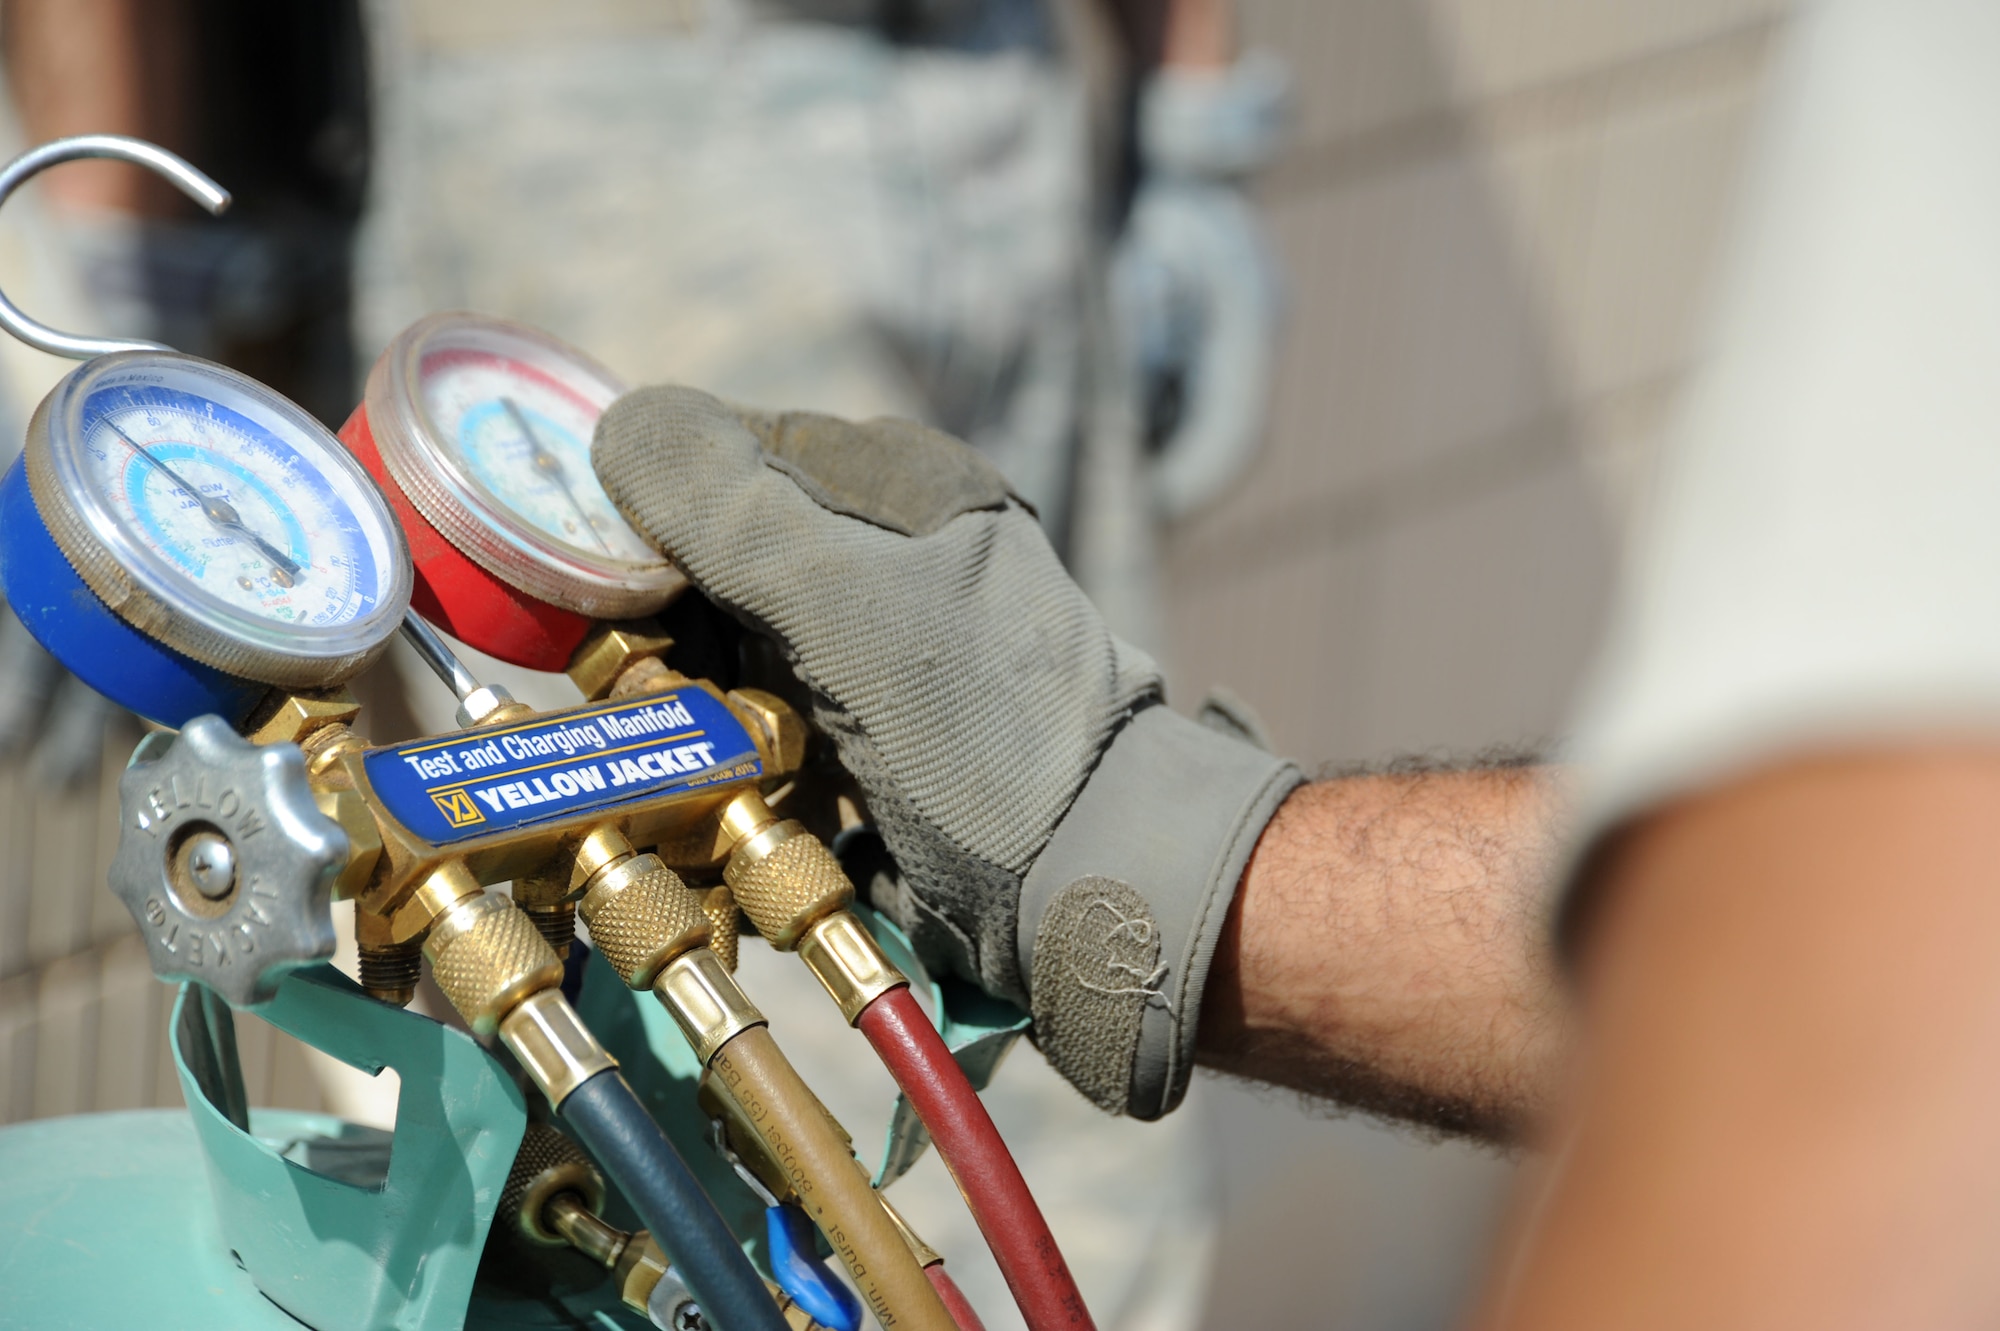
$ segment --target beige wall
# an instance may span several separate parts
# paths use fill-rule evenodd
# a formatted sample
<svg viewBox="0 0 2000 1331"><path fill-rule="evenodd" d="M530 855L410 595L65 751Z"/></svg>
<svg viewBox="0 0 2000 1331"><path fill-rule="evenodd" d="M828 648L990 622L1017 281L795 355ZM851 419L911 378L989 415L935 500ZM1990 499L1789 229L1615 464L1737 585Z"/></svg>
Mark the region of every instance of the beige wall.
<svg viewBox="0 0 2000 1331"><path fill-rule="evenodd" d="M1298 99L1296 138L1260 189L1289 276L1290 326L1267 449L1233 495L1172 533L1167 548L1173 676L1183 706L1223 682L1260 709L1280 748L1313 764L1373 761L1418 749L1461 754L1557 739L1611 589L1617 530L1692 354L1695 326L1763 71L1782 31L1780 0L1239 0L1249 38L1292 59ZM1211 1326L1334 1326L1350 1331L1444 1325L1461 1297L1508 1180L1504 1162L1353 1122L1316 1119L1289 1099L1215 1083L1207 1087L1227 1207Z"/></svg>

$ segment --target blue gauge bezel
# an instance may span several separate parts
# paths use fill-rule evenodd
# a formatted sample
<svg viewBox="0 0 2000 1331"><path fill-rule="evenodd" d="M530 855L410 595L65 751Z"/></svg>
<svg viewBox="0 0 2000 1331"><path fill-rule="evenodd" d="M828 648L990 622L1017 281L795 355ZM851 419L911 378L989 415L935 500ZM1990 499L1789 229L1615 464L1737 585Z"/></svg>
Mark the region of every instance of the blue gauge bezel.
<svg viewBox="0 0 2000 1331"><path fill-rule="evenodd" d="M177 729L198 715L217 714L234 725L242 723L269 693L270 685L237 677L178 653L135 628L114 613L84 583L52 537L33 502L23 457L18 457L0 478L0 591L30 634L84 683L112 701L154 722Z"/></svg>
<svg viewBox="0 0 2000 1331"><path fill-rule="evenodd" d="M345 680L386 648L407 608L413 578L403 534L371 478L325 428L295 404L233 370L178 353L134 352L102 357L72 371L42 405L39 433L31 429L30 470L36 500L53 535L86 584L123 617L177 652L240 677L293 687L325 687ZM150 404L181 411L194 404L268 452L275 470L261 485L284 473L326 488L329 510L341 516L353 575L365 602L358 614L341 624L319 624L270 618L216 596L193 580L186 569L136 536L131 518L114 511L82 456L91 432L107 411Z"/></svg>

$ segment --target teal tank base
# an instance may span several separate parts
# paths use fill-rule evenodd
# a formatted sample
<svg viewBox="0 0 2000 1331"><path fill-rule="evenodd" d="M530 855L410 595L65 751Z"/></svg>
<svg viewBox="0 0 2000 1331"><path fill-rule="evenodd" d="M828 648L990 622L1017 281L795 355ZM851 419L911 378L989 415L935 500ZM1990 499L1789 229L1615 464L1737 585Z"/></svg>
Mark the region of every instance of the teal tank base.
<svg viewBox="0 0 2000 1331"><path fill-rule="evenodd" d="M396 1130L390 1134L320 1114L248 1108L234 1047L232 1014L209 990L184 985L174 1012L171 1044L188 1110L129 1111L33 1122L0 1129L0 1192L11 1204L0 1228L0 1329L144 1327L149 1331L365 1331L528 1331L539 1328L644 1331L650 1323L623 1307L601 1268L572 1253L541 1251L530 1269L507 1252L485 1253L498 1198L529 1116L523 1097L500 1063L463 1032L370 999L330 966L295 973L254 1015L333 1056L371 1073L392 1066L400 1079ZM695 1105L699 1063L661 1005L626 988L601 958L592 956L576 1006L685 1156L759 1266L769 1272L762 1203L706 1145L707 1124ZM958 1057L985 1079L1025 1022L1015 1011L961 1011L949 992L936 994ZM882 1172L898 1174L924 1147L920 1125L893 1130ZM629 1229L636 1221L613 1188L606 1218Z"/></svg>
<svg viewBox="0 0 2000 1331"><path fill-rule="evenodd" d="M464 1321L487 1232L527 1120L522 1095L500 1064L465 1033L371 999L331 967L321 966L292 975L257 1017L370 1074L392 1066L401 1080L394 1136L332 1121L305 1139L274 1139L243 1120L238 1073L213 994L183 985L170 1030L181 1088L202 1149L223 1239L264 1294L314 1331L352 1331L456 1325Z"/></svg>
<svg viewBox="0 0 2000 1331"><path fill-rule="evenodd" d="M298 1331L299 1323L262 1296L247 1272L237 1265L221 1232L192 1118L181 1110L152 1110L79 1116L19 1124L0 1131L0 1172L13 1221L0 1229L0 1271L6 1272L0 1324L25 1331L142 1327L152 1331ZM275 1140L339 1130L338 1121L319 1115L257 1110L252 1125Z"/></svg>

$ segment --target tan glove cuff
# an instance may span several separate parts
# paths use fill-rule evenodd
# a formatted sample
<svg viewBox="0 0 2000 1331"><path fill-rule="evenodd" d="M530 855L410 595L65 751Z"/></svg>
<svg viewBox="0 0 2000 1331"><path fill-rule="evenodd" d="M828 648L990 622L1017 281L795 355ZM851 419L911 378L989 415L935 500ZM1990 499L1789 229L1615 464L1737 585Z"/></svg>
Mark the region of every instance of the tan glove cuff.
<svg viewBox="0 0 2000 1331"><path fill-rule="evenodd" d="M1140 710L1119 732L1023 881L1019 935L1021 973L1028 978L1036 1041L1053 1065L1104 1110L1151 1120L1178 1106L1190 1080L1200 1005L1210 963L1226 914L1262 830L1303 777L1293 764L1175 714L1163 705Z"/></svg>

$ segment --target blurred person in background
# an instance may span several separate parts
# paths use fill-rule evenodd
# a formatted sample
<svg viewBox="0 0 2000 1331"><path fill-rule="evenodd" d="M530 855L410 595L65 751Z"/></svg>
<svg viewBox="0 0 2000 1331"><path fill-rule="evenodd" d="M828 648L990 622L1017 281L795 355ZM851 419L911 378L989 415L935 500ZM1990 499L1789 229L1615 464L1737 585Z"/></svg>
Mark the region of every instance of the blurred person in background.
<svg viewBox="0 0 2000 1331"><path fill-rule="evenodd" d="M1065 576L1010 481L943 436L800 413L776 417L673 386L628 394L600 424L595 463L613 498L716 601L776 640L864 788L894 865L872 883L873 900L962 973L1031 1007L1042 1053L1100 1107L1147 1119L1175 1108L1196 1062L1449 1131L1547 1146L1472 1322L1491 1329L1973 1327L2000 1322L2000 1162L1990 1122L2000 1099L2000 752L2000 162L1984 140L2000 118L2000 10L1977 0L1820 0L1787 29L1703 363L1687 392L1566 777L1522 765L1303 781L1291 765L1167 710L1153 661L1118 638ZM857 437L905 459L893 504L851 462ZM909 737L968 759L941 769Z"/></svg>
<svg viewBox="0 0 2000 1331"><path fill-rule="evenodd" d="M358 11L352 0L307 0L275 7L246 0L7 0L0 13L7 97L0 99L0 136L9 155L50 139L81 133L126 133L152 140L196 162L231 189L235 204L223 220L209 219L159 176L123 163L73 164L37 183L22 207L21 241L8 258L8 288L62 326L153 340L234 366L266 381L335 424L346 410L355 376L349 330L348 250L365 180L367 136ZM93 772L111 705L63 673L0 605L0 760L30 750L37 771L61 787ZM71 365L6 338L0 358L0 456L12 461L35 403Z"/></svg>

